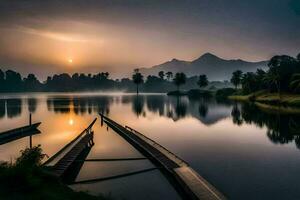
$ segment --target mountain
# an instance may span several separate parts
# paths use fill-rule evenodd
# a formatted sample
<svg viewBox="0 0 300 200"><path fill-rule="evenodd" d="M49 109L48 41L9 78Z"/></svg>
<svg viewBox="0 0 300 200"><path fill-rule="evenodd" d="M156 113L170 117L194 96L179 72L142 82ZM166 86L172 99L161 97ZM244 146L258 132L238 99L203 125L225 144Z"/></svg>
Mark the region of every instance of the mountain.
<svg viewBox="0 0 300 200"><path fill-rule="evenodd" d="M157 75L160 70L166 72L170 71L174 73L179 72L184 72L188 76L192 76L202 74L206 74L209 80L229 80L231 76L233 71L238 70L245 72L252 72L256 71L256 69L260 68L265 69L267 66L267 61L254 62L250 62L239 59L235 60L226 60L219 57L210 53L206 53L201 56L195 60L191 61L186 61L175 59L166 62L149 68L143 68L139 69L144 76L153 75Z"/></svg>

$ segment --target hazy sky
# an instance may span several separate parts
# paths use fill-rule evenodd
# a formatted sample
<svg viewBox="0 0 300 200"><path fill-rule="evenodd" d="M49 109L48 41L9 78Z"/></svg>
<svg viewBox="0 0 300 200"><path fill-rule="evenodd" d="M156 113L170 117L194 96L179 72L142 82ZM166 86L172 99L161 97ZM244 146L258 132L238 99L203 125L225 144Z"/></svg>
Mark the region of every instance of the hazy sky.
<svg viewBox="0 0 300 200"><path fill-rule="evenodd" d="M192 60L207 52L211 52L223 58L239 58L252 61L265 60L276 54L288 54L295 56L300 50L300 0L146 0L42 0L0 0L0 69L14 69L24 73L33 72L43 78L48 74L63 72L90 72L109 71L113 74L128 72L137 67L149 67L175 58L187 60ZM69 63L70 58L73 62Z"/></svg>

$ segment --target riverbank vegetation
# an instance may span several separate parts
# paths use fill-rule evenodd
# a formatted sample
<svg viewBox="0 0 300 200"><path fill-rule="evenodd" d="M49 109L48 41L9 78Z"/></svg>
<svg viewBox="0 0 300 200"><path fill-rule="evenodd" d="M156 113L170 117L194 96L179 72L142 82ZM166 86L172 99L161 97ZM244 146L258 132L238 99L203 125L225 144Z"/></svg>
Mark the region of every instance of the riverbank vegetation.
<svg viewBox="0 0 300 200"><path fill-rule="evenodd" d="M258 69L255 73L251 72L243 73L239 71L234 72L231 79L232 84L236 86L236 93L228 97L233 100L254 101L267 104L275 105L294 106L300 106L300 54L295 58L286 55L276 56L272 57L268 64L268 69L266 70Z"/></svg>
<svg viewBox="0 0 300 200"><path fill-rule="evenodd" d="M41 200L39 199L48 200L104 200L108 198L92 196L86 193L82 192L76 192L71 189L67 186L62 183L59 179L52 175L45 169L41 166L41 162L45 156L45 154L42 154L42 150L39 145L32 148L28 148L22 151L21 150L21 155L14 163L0 162L0 199L14 200L18 199L27 200Z"/></svg>

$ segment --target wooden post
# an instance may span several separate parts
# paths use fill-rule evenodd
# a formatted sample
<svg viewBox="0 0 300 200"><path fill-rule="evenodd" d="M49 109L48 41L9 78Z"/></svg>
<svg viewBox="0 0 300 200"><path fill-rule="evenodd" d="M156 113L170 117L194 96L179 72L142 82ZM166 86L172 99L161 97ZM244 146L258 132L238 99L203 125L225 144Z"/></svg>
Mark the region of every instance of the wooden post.
<svg viewBox="0 0 300 200"><path fill-rule="evenodd" d="M32 123L32 115L30 112L29 117L29 124L31 127ZM29 139L31 140L29 141L30 143L29 145L31 150L32 146L32 135L30 135Z"/></svg>
<svg viewBox="0 0 300 200"><path fill-rule="evenodd" d="M103 125L103 114L102 113L100 114L101 118L101 128Z"/></svg>
<svg viewBox="0 0 300 200"><path fill-rule="evenodd" d="M32 123L32 114L30 112L29 117L29 124L31 127Z"/></svg>

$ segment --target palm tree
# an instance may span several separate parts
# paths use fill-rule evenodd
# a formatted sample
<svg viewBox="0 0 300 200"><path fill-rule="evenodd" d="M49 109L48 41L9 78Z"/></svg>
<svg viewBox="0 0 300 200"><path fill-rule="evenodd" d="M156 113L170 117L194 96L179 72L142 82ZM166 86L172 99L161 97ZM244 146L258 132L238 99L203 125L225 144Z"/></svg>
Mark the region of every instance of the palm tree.
<svg viewBox="0 0 300 200"><path fill-rule="evenodd" d="M164 75L164 71L159 71L158 76L162 79L164 79L165 73Z"/></svg>
<svg viewBox="0 0 300 200"><path fill-rule="evenodd" d="M230 81L231 81L231 82L235 87L236 91L237 89L237 88L241 83L243 72L239 70L237 70L232 73L232 77Z"/></svg>
<svg viewBox="0 0 300 200"><path fill-rule="evenodd" d="M166 73L167 79L168 81L172 80L170 79L173 78L173 73L169 71L169 72Z"/></svg>
<svg viewBox="0 0 300 200"><path fill-rule="evenodd" d="M199 76L199 79L197 83L200 88L204 87L208 85L208 80L206 75L204 74L203 74Z"/></svg>
<svg viewBox="0 0 300 200"><path fill-rule="evenodd" d="M186 83L186 76L185 74L181 72L182 73L176 73L174 78L173 80L174 84L177 86L177 90L179 93L179 89L180 85L182 85Z"/></svg>
<svg viewBox="0 0 300 200"><path fill-rule="evenodd" d="M264 79L264 81L267 81L265 82L271 85L275 85L277 89L277 91L279 94L279 98L281 98L281 90L280 79L280 75L277 69L278 68L270 68L270 69L266 75Z"/></svg>
<svg viewBox="0 0 300 200"><path fill-rule="evenodd" d="M296 91L300 90L300 74L298 73L299 74L294 74L291 79L290 86L290 87Z"/></svg>
<svg viewBox="0 0 300 200"><path fill-rule="evenodd" d="M139 84L143 83L144 82L143 77L143 76L139 71L139 69L135 69L134 72L134 74L132 76L133 81L136 85L136 91L138 95L139 92Z"/></svg>

